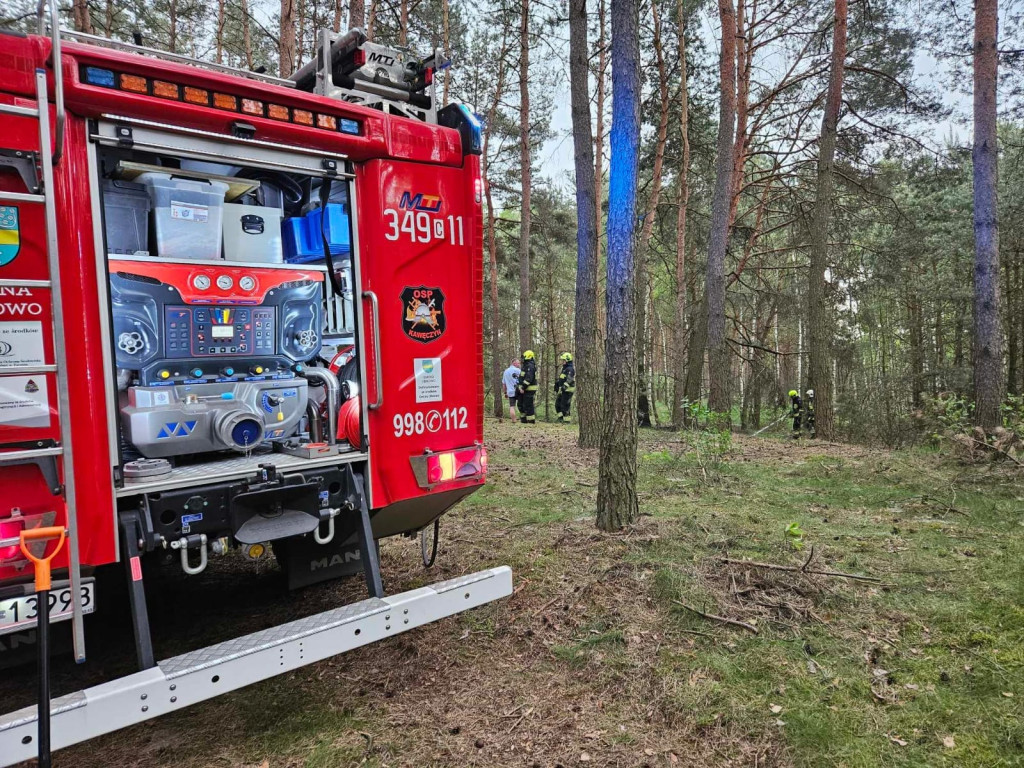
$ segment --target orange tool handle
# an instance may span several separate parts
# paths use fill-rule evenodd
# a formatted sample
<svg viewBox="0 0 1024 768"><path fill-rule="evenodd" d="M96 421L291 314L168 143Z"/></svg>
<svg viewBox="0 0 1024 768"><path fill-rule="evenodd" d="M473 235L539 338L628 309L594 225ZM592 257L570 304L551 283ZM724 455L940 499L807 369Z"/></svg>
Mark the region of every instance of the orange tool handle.
<svg viewBox="0 0 1024 768"><path fill-rule="evenodd" d="M66 535L66 529L62 527L44 527L20 531L20 549L24 556L34 564L35 586L36 592L49 590L51 586L51 561L60 551L64 543ZM36 557L29 550L28 541L57 539L57 545L48 556Z"/></svg>

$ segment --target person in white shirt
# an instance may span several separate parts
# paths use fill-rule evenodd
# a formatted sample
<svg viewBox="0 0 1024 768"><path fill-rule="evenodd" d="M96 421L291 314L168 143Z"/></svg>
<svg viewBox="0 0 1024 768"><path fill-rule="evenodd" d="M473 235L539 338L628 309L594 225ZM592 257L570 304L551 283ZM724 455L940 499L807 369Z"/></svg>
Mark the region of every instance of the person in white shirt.
<svg viewBox="0 0 1024 768"><path fill-rule="evenodd" d="M518 380L520 373L520 361L517 359L513 359L509 367L503 372L502 381L509 403L509 415L512 420L516 420L516 408L518 401Z"/></svg>

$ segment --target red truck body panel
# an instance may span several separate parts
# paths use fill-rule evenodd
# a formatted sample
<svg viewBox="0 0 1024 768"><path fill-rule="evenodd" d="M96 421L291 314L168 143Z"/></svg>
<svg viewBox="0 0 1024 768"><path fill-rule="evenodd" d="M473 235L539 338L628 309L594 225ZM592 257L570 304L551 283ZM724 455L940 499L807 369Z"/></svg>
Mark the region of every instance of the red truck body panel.
<svg viewBox="0 0 1024 768"><path fill-rule="evenodd" d="M53 330L50 289L14 283L48 279L43 208L36 204L4 204L18 209L20 246L17 256L0 267L0 323L41 323L45 364L53 364L54 344L66 344L81 560L84 565L100 565L118 560L115 504L105 391L114 375L104 364L101 302L90 183L88 121L102 115L126 116L229 135L231 124L240 120L255 126L257 139L345 155L354 163L362 288L376 293L380 301L380 350L374 349L369 303L358 301L360 327L366 343L367 398L383 395L383 408L371 411L368 425L373 508L431 495L417 484L410 465L411 455L482 443L483 398L481 181L478 157L464 154L457 131L253 80L94 46L67 44L62 59L68 116L62 159L54 172L66 328ZM86 64L360 121L359 136L88 85L79 78ZM0 60L0 102L27 105L34 94L33 68L46 66L50 42L38 37L4 36ZM61 497L52 495L35 466L0 466L0 524L17 507L23 516L52 510L55 525L67 524ZM51 418L37 427L5 423L0 402L0 452L33 441L59 441L56 381L49 373L44 377ZM30 118L5 116L2 147L38 150L37 124ZM437 292L414 297L434 306L421 311L418 324L406 319L412 288ZM0 189L24 192L17 174L0 173ZM0 580L27 577L26 571L0 565ZM482 479L446 485L444 491L478 486ZM376 354L381 354L383 381L374 377ZM59 554L54 566L67 567L66 553Z"/></svg>

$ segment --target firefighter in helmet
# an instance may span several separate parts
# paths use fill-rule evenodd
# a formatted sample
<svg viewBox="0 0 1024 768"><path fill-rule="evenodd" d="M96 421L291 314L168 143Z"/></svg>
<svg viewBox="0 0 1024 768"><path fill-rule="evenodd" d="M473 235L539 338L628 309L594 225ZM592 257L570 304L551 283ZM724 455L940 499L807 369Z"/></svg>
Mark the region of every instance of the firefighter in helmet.
<svg viewBox="0 0 1024 768"><path fill-rule="evenodd" d="M802 417L802 400L798 391L793 389L788 392L791 403L791 414L793 418L792 435L794 440L799 439L801 433Z"/></svg>
<svg viewBox="0 0 1024 768"><path fill-rule="evenodd" d="M813 389L806 390L805 411L805 425L810 434L811 439L816 437L815 414L815 394Z"/></svg>
<svg viewBox="0 0 1024 768"><path fill-rule="evenodd" d="M562 364L561 371L553 387L556 395L556 409L559 423L570 423L570 406L575 390L575 369L571 353L565 352L558 357Z"/></svg>
<svg viewBox="0 0 1024 768"><path fill-rule="evenodd" d="M522 356L523 363L518 382L518 388L520 395L519 409L521 415L520 422L529 424L536 423L535 406L535 399L538 388L537 368L535 353L531 350L526 350Z"/></svg>

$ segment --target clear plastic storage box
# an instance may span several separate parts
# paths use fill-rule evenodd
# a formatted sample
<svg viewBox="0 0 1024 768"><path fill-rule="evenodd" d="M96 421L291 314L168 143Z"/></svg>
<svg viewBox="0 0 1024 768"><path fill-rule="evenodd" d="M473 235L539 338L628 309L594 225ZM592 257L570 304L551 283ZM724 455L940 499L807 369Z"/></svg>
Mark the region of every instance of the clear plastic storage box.
<svg viewBox="0 0 1024 768"><path fill-rule="evenodd" d="M144 172L135 179L145 185L153 205L153 230L156 252L161 257L180 259L215 260L221 257L224 197L229 187L225 182L174 177L171 173Z"/></svg>
<svg viewBox="0 0 1024 768"><path fill-rule="evenodd" d="M151 201L146 189L143 185L119 180L104 180L102 187L107 252L111 254L123 255L148 254L148 230Z"/></svg>

